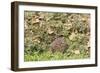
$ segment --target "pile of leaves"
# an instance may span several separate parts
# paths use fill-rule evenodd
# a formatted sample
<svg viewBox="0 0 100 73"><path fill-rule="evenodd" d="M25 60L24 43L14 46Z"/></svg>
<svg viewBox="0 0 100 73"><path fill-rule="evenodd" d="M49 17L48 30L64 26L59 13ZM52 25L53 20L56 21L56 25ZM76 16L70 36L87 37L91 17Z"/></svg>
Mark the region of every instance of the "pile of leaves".
<svg viewBox="0 0 100 73"><path fill-rule="evenodd" d="M47 12L29 11L25 11L24 14L24 49L24 60L27 61L38 61L51 60L55 60L72 59L80 59L89 58L90 56L90 24L90 14L82 13L69 13L51 12ZM64 38L66 42L69 46L65 51L65 53L57 52L53 53L48 49L50 49L50 45L53 41L57 35L63 35Z"/></svg>

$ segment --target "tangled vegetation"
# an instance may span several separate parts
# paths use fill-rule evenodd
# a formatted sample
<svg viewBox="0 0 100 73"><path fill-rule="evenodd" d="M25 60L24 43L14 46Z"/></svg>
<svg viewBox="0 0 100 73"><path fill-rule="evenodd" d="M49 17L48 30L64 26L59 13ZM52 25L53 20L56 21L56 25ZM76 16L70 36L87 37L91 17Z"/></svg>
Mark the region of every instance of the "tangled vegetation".
<svg viewBox="0 0 100 73"><path fill-rule="evenodd" d="M69 13L51 12L47 12L29 11L25 11L24 14L24 49L24 60L27 61L40 61L55 60L59 60L76 59L80 59L89 58L90 56L90 38L89 40L90 34L90 14L82 13ZM64 39L64 43L68 45L67 47L63 47L64 51L65 52L56 51L54 52L53 53L51 49L50 51L51 45L59 35L62 35ZM58 50L56 49L59 49L54 46L53 49ZM62 47L59 48L62 49ZM54 45L56 44L52 44Z"/></svg>

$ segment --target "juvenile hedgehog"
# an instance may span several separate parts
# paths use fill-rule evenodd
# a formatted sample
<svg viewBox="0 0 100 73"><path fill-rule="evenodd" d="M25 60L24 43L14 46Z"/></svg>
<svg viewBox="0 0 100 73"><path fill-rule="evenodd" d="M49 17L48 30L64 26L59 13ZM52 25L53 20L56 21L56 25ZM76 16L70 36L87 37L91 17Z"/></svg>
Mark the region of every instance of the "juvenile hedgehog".
<svg viewBox="0 0 100 73"><path fill-rule="evenodd" d="M57 52L59 52L64 53L65 49L68 49L68 45L65 41L64 37L62 36L58 36L50 45L50 50L52 53Z"/></svg>

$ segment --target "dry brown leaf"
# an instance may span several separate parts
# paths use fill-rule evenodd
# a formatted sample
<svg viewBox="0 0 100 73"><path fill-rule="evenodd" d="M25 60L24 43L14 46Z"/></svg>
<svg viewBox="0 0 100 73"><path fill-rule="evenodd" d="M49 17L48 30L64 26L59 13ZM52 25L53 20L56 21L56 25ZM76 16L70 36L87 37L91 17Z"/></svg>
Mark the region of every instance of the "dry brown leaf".
<svg viewBox="0 0 100 73"><path fill-rule="evenodd" d="M38 19L35 20L36 24L37 23L41 21Z"/></svg>
<svg viewBox="0 0 100 73"><path fill-rule="evenodd" d="M50 28L48 28L47 33L50 34L54 33L54 31Z"/></svg>
<svg viewBox="0 0 100 73"><path fill-rule="evenodd" d="M73 40L76 36L76 34L74 32L72 33L71 34L69 37L70 40Z"/></svg>
<svg viewBox="0 0 100 73"><path fill-rule="evenodd" d="M80 50L75 50L74 53L78 55L80 54Z"/></svg>
<svg viewBox="0 0 100 73"><path fill-rule="evenodd" d="M39 43L40 43L40 40L36 39L35 39L32 41Z"/></svg>

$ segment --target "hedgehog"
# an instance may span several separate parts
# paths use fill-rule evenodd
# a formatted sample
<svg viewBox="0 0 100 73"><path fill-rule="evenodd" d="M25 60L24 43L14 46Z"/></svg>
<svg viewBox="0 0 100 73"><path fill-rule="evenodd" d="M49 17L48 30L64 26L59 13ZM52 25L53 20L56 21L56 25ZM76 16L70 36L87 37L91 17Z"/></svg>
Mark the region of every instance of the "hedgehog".
<svg viewBox="0 0 100 73"><path fill-rule="evenodd" d="M67 48L68 50L68 45L65 41L64 37L61 35L56 38L54 40L50 45L50 49L49 49L52 53L59 52L64 53Z"/></svg>

